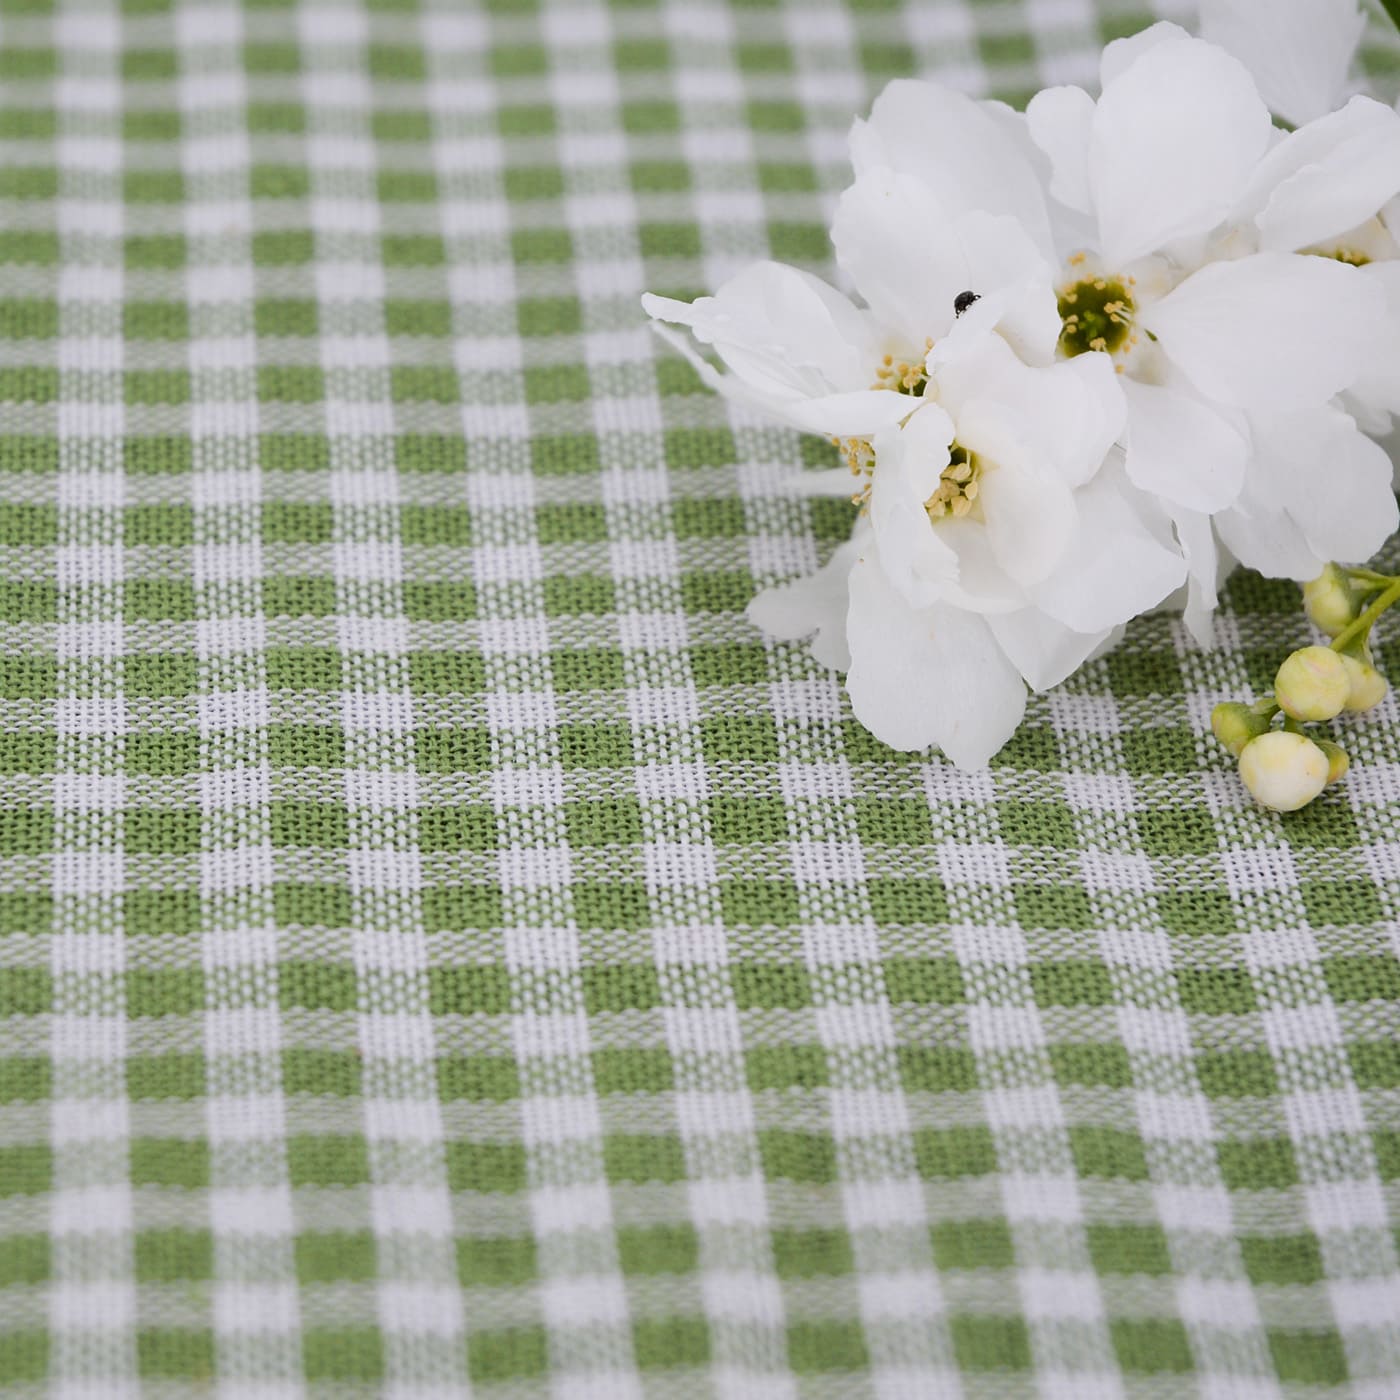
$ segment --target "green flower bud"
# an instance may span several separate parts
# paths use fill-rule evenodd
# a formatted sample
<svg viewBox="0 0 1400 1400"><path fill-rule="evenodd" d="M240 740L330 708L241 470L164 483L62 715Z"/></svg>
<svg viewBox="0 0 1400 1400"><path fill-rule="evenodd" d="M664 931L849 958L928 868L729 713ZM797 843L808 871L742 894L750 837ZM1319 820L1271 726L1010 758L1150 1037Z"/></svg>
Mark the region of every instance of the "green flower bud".
<svg viewBox="0 0 1400 1400"><path fill-rule="evenodd" d="M1343 570L1334 563L1328 563L1317 578L1304 585L1303 594L1306 614L1313 623L1330 636L1336 637L1357 618L1360 611L1360 600Z"/></svg>
<svg viewBox="0 0 1400 1400"><path fill-rule="evenodd" d="M1351 683L1341 656L1327 647L1309 646L1295 651L1283 662L1276 676L1274 692L1280 706L1291 718L1301 721L1320 721L1334 718L1345 707L1351 691Z"/></svg>
<svg viewBox="0 0 1400 1400"><path fill-rule="evenodd" d="M1317 739L1312 741L1324 752L1328 760L1327 784L1330 785L1340 780L1349 771L1350 759L1346 752L1337 744L1329 740Z"/></svg>
<svg viewBox="0 0 1400 1400"><path fill-rule="evenodd" d="M1328 781L1331 768L1328 755L1306 735L1279 730L1261 736L1247 745L1240 755L1240 775L1247 788L1261 805L1280 812L1293 811L1305 806L1321 793Z"/></svg>
<svg viewBox="0 0 1400 1400"><path fill-rule="evenodd" d="M1350 690L1344 709L1358 713L1368 711L1380 703L1388 693L1388 682L1370 663L1368 656L1364 659L1344 654L1340 657L1348 677Z"/></svg>
<svg viewBox="0 0 1400 1400"><path fill-rule="evenodd" d="M1245 745L1266 732L1271 724L1267 717L1254 713L1249 706L1238 702L1222 702L1214 707L1211 717L1211 725L1216 738L1228 749L1233 756L1238 757Z"/></svg>

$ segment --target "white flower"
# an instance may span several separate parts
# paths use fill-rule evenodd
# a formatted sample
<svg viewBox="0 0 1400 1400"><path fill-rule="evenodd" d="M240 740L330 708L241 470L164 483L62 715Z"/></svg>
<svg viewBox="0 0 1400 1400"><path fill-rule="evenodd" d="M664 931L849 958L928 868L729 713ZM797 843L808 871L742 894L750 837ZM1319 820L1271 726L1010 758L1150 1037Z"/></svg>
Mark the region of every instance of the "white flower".
<svg viewBox="0 0 1400 1400"><path fill-rule="evenodd" d="M964 292L985 298L974 319L985 321L990 307L1009 340L1023 353L1046 363L1052 358L1059 327L1049 269L1034 243L1012 217L950 206L917 181L882 170L860 180L843 196L832 233L837 257L869 308L862 308L812 275L774 262L757 263L693 304L646 294L642 306L655 320L687 326L698 343L711 346L729 373L721 375L683 339L659 324L658 331L686 356L711 388L798 428L843 439L864 439L909 414L923 382L923 360L930 346L959 319L958 298Z"/></svg>
<svg viewBox="0 0 1400 1400"><path fill-rule="evenodd" d="M1027 113L1030 134L1051 161L1051 192L1091 228L1079 267L1072 263L1060 301L1067 320L1061 347L1070 354L1093 348L1112 354L1132 381L1127 468L1139 486L1207 513L1222 508L1242 484L1247 445L1240 440L1238 413L1325 403L1356 379L1377 329L1373 298L1345 266L1271 247L1254 256L1212 257L1212 240L1227 224L1276 135L1250 77L1236 59L1166 23L1107 47L1102 60L1103 94L1096 102L1080 89L1049 89L1032 100ZM1133 441L1140 408L1152 431ZM1160 435L1164 418L1170 420L1170 453Z"/></svg>
<svg viewBox="0 0 1400 1400"><path fill-rule="evenodd" d="M979 325L970 315L935 344L926 361L927 380L918 405L903 424L877 433L867 516L856 536L817 577L763 593L750 607L750 618L774 635L790 638L818 632L815 655L848 671L847 686L856 717L887 744L906 750L936 745L959 766L980 767L1008 740L1024 712L1026 686L1039 691L1059 683L1113 638L1122 622L1159 603L1184 577L1184 564L1168 533L1143 522L1138 495L1127 482L1116 454L1104 457L1122 426L1123 404L1111 365L1100 355L1038 368L1024 364L991 325L990 308ZM843 648L840 611L842 582L847 588Z"/></svg>
<svg viewBox="0 0 1400 1400"><path fill-rule="evenodd" d="M866 168L841 200L832 230L837 259L869 306L863 310L804 275L767 263L692 305L648 297L648 312L689 327L698 342L711 345L729 373L720 373L682 341L697 368L716 388L793 423L840 438L868 513L853 542L818 575L761 595L749 615L774 636L817 635L813 653L847 672L855 714L882 740L906 750L938 745L957 764L979 767L1010 737L1024 709L1027 683L1040 690L1062 681L1134 614L1155 604L1180 583L1185 569L1166 529L1145 527L1118 458L1104 463L1124 420L1121 389L1106 356L1054 363L1061 326L1046 260L1019 221L1026 212L1003 201L993 210L964 207L979 173L975 161L937 187L879 165ZM1044 205L1033 177L1021 192ZM849 493L850 477L838 482L819 483ZM984 133L1000 141L995 122Z"/></svg>
<svg viewBox="0 0 1400 1400"><path fill-rule="evenodd" d="M1268 108L1294 126L1301 126L1330 112L1348 93L1348 73L1365 28L1365 16L1355 0L1228 0L1200 0L1200 36L1230 53L1249 69Z"/></svg>
<svg viewBox="0 0 1400 1400"><path fill-rule="evenodd" d="M1397 395L1393 381L1369 385L1389 343L1400 358L1400 334L1374 279L1312 245L1325 234L1344 235L1363 211L1373 215L1400 166L1400 124L1378 104L1357 105L1327 121L1330 129L1279 137L1246 69L1228 54L1165 23L1105 49L1099 101L1078 89L1049 89L1028 108L1029 133L1051 162L1050 192L1069 212L1062 222L1085 237L1089 275L1062 289L1067 354L1095 348L1114 355L1124 370L1128 401L1127 470L1134 483L1158 498L1174 523L1192 575L1186 622L1206 642L1218 579L1234 557L1275 576L1312 577L1329 555L1316 553L1322 541L1346 538L1355 559L1375 551L1395 525L1394 499L1382 481L1379 452L1331 402L1341 392L1359 388L1378 412ZM1299 463L1297 443L1327 444L1337 462L1338 489L1320 489L1318 462Z"/></svg>

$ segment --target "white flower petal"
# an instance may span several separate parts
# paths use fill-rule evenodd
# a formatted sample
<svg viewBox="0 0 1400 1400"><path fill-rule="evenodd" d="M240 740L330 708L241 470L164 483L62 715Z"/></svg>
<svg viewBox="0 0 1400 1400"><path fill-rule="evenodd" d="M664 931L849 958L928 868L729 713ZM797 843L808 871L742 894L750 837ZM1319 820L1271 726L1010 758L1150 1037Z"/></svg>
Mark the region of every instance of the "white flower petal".
<svg viewBox="0 0 1400 1400"><path fill-rule="evenodd" d="M1202 38L1227 50L1246 65L1271 111L1298 127L1329 112L1345 96L1349 67L1365 27L1365 16L1354 0L1200 0L1200 30Z"/></svg>
<svg viewBox="0 0 1400 1400"><path fill-rule="evenodd" d="M983 294L958 317L946 335L937 341L925 360L931 374L941 366L957 362L993 336L1006 344L1015 356L1025 364L1040 367L1053 364L1061 326L1055 295L1048 282L1037 280Z"/></svg>
<svg viewBox="0 0 1400 1400"><path fill-rule="evenodd" d="M950 447L956 436L956 429L952 419L941 405L935 402L924 402L908 420L897 437L897 449L887 446L894 435L888 433L879 440L887 455L881 462L881 490L898 478L905 484L916 502L923 503L938 486L942 471L950 462Z"/></svg>
<svg viewBox="0 0 1400 1400"><path fill-rule="evenodd" d="M953 440L953 423L937 404L924 404L903 429L886 431L875 438L876 464L868 506L870 527L890 583L914 606L925 606L956 590L959 574L957 557L944 536L934 529L923 504L949 460L948 444Z"/></svg>
<svg viewBox="0 0 1400 1400"><path fill-rule="evenodd" d="M911 348L922 350L926 338L942 337L954 318L954 300L968 284L969 271L961 243L951 231L953 211L941 203L930 188L909 175L900 175L887 168L876 168L862 175L840 198L831 231L837 259L857 290L884 324L898 330Z"/></svg>
<svg viewBox="0 0 1400 1400"><path fill-rule="evenodd" d="M961 243L967 270L967 287L981 298L958 321L997 309L994 324L998 332L1027 364L1048 364L1053 361L1061 327L1049 265L1022 227L1010 218L973 211L958 219L953 232Z"/></svg>
<svg viewBox="0 0 1400 1400"><path fill-rule="evenodd" d="M1024 588L1041 582L1063 556L1075 522L1075 494L1053 471L1047 470L1008 421L1001 406L991 401L972 400L965 405L957 421L958 441L981 459L980 497L987 539L994 557L1008 577Z"/></svg>
<svg viewBox="0 0 1400 1400"><path fill-rule="evenodd" d="M763 590L751 600L746 609L746 616L753 625L777 640L795 640L815 634L811 647L812 655L820 664L841 672L850 668L850 654L846 640L847 580L858 551L858 541L850 540L837 547L828 563L813 574Z"/></svg>
<svg viewBox="0 0 1400 1400"><path fill-rule="evenodd" d="M802 431L824 436L847 437L869 437L884 427L901 421L918 401L892 390L862 390L849 393L763 406L771 412L778 412L788 423Z"/></svg>
<svg viewBox="0 0 1400 1400"><path fill-rule="evenodd" d="M1270 577L1289 578L1301 583L1317 576L1326 561L1311 548L1301 527L1289 514L1266 500L1252 496L1242 499L1229 509L1214 517L1214 524L1221 540L1244 565Z"/></svg>
<svg viewBox="0 0 1400 1400"><path fill-rule="evenodd" d="M1302 527L1280 495L1270 458L1256 455L1251 460L1244 488L1234 505L1212 518L1220 542L1244 565L1270 577L1291 578L1301 583L1317 576L1325 562L1310 545ZM1251 432L1257 446L1266 425L1254 419Z"/></svg>
<svg viewBox="0 0 1400 1400"><path fill-rule="evenodd" d="M971 329L959 340L960 325L946 341L935 346L928 363L936 367L938 399L959 419L964 405L971 402L999 404L1003 420L1014 424L1035 457L1067 485L1076 486L1091 477L1124 427L1126 408L1119 380L1107 355L1087 354L1043 368L1025 365L1000 336L985 333L975 337Z"/></svg>
<svg viewBox="0 0 1400 1400"><path fill-rule="evenodd" d="M1173 511L1173 520L1178 541L1184 555L1188 571L1187 590L1183 614L1187 629L1200 647L1212 649L1215 642L1212 619L1218 604L1218 592L1221 581L1220 552L1210 517L1203 513L1187 510Z"/></svg>
<svg viewBox="0 0 1400 1400"><path fill-rule="evenodd" d="M850 138L851 158L857 177L880 165L922 180L944 208L1002 214L1018 220L1040 248L1051 249L1049 222L1039 178L1027 154L999 114L990 113L984 105L943 85L903 79L889 83L874 103L869 119L855 121Z"/></svg>
<svg viewBox="0 0 1400 1400"><path fill-rule="evenodd" d="M1138 321L1159 338L1161 350L1202 395L1220 402L1253 410L1280 412L1325 401L1355 381L1382 338L1384 313L1358 269L1322 257L1263 252L1233 261L1212 263L1193 274L1159 302L1139 313Z"/></svg>
<svg viewBox="0 0 1400 1400"><path fill-rule="evenodd" d="M1243 484L1249 449L1247 441L1218 409L1187 392L1141 383L1124 376L1121 387L1127 399L1126 469L1134 486L1179 505L1209 514L1225 508L1236 498Z"/></svg>
<svg viewBox="0 0 1400 1400"><path fill-rule="evenodd" d="M1087 634L1074 631L1036 608L1025 608L1013 613L988 617L988 623L998 643L1030 687L1037 692L1049 690L1076 672L1112 634L1112 629Z"/></svg>
<svg viewBox="0 0 1400 1400"><path fill-rule="evenodd" d="M1098 470L1108 450L1123 435L1127 411L1121 380L1108 356L1090 352L1036 373L1034 381L1028 373L1021 378L1023 395L1033 386L1038 401L1035 416L1048 433L1043 449L1063 480L1074 487L1088 481Z"/></svg>
<svg viewBox="0 0 1400 1400"><path fill-rule="evenodd" d="M1015 611L1025 607L1025 591L1007 572L993 548L987 526L982 522L965 516L961 519L943 519L933 528L938 540L954 553L957 570L956 581L938 590L938 599L986 616Z"/></svg>
<svg viewBox="0 0 1400 1400"><path fill-rule="evenodd" d="M831 497L851 497L855 484L851 473L846 467L797 471L785 480L784 485L793 496L812 498Z"/></svg>
<svg viewBox="0 0 1400 1400"><path fill-rule="evenodd" d="M1100 60L1100 88L1103 89L1116 80L1134 63L1146 53L1164 44L1192 38L1187 30L1172 22L1160 21L1139 32L1113 41L1104 47Z"/></svg>
<svg viewBox="0 0 1400 1400"><path fill-rule="evenodd" d="M1400 114L1373 99L1357 96L1342 110L1322 117L1286 137L1262 160L1241 200L1241 213L1254 213L1262 248L1291 252L1335 240L1370 219L1400 191Z"/></svg>
<svg viewBox="0 0 1400 1400"><path fill-rule="evenodd" d="M1273 497L1298 524L1313 553L1324 559L1361 562L1376 552L1400 523L1391 483L1391 464L1384 450L1356 428L1352 418L1328 405L1264 421L1255 431L1256 464L1253 469Z"/></svg>
<svg viewBox="0 0 1400 1400"><path fill-rule="evenodd" d="M1351 392L1373 414L1400 414L1400 259L1370 264L1360 269L1361 276L1372 289L1371 295L1388 309L1383 338L1375 353L1367 361Z"/></svg>
<svg viewBox="0 0 1400 1400"><path fill-rule="evenodd" d="M1222 51L1192 39L1170 39L1141 53L1106 85L1094 115L1089 156L1090 186L1099 218L1102 256L1115 268L1180 239L1205 234L1218 225L1234 205L1240 189L1272 137L1269 115L1244 67Z"/></svg>
<svg viewBox="0 0 1400 1400"><path fill-rule="evenodd" d="M800 431L829 436L869 437L887 425L898 423L911 409L910 399L893 391L859 391L810 399L758 391L733 373L721 373L695 350L686 338L658 320L651 325L656 334L685 358L705 385L726 398L777 418Z"/></svg>
<svg viewBox="0 0 1400 1400"><path fill-rule="evenodd" d="M1067 85L1044 89L1033 97L1027 107L1026 116L1031 137L1050 160L1052 169L1050 192L1060 203L1073 210L1085 213L1092 212L1093 203L1089 180L1089 144L1096 104L1091 96L1081 88Z"/></svg>
<svg viewBox="0 0 1400 1400"><path fill-rule="evenodd" d="M1155 510L1142 510L1120 468L1115 463L1075 493L1076 520L1062 564L1036 587L1033 600L1042 611L1077 631L1089 633L1109 629L1155 607L1185 580L1186 566Z"/></svg>
<svg viewBox="0 0 1400 1400"><path fill-rule="evenodd" d="M982 618L946 604L913 609L889 583L873 553L853 567L849 582L850 602L847 629L852 656L847 685L855 715L879 740L897 749L915 752L936 744L953 763L962 768L982 768L1013 734L1025 711L1026 687Z"/></svg>
<svg viewBox="0 0 1400 1400"><path fill-rule="evenodd" d="M690 304L652 295L643 296L643 308L656 319L688 326L699 342L714 345L723 358L754 388L764 393L814 396L818 394L868 388L877 357L875 328L868 314L819 279L799 269L768 261L751 265L723 284L712 297L703 297Z"/></svg>

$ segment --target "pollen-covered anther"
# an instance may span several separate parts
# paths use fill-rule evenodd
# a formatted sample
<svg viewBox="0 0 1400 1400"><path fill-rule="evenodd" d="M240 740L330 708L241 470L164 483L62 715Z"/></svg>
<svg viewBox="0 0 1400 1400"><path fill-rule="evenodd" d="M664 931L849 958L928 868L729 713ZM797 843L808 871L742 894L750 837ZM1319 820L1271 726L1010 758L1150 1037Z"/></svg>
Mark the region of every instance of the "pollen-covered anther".
<svg viewBox="0 0 1400 1400"><path fill-rule="evenodd" d="M933 523L948 518L958 519L970 514L980 495L981 466L976 457L955 442L950 449L950 462L941 474L939 484L923 504Z"/></svg>
<svg viewBox="0 0 1400 1400"><path fill-rule="evenodd" d="M873 445L869 439L860 437L841 438L833 436L830 440L837 449L853 476L862 479L857 491L850 497L852 504L863 507L867 504L871 493L871 480L875 459Z"/></svg>
<svg viewBox="0 0 1400 1400"><path fill-rule="evenodd" d="M876 372L876 380L870 387L877 390L890 390L915 396L921 395L927 382L927 376L924 359L898 360L891 354L885 354ZM933 337L925 339L925 355L934 345Z"/></svg>
<svg viewBox="0 0 1400 1400"><path fill-rule="evenodd" d="M861 437L837 437L833 436L830 440L837 449L849 470L856 476L868 475L874 463L874 451L870 439Z"/></svg>

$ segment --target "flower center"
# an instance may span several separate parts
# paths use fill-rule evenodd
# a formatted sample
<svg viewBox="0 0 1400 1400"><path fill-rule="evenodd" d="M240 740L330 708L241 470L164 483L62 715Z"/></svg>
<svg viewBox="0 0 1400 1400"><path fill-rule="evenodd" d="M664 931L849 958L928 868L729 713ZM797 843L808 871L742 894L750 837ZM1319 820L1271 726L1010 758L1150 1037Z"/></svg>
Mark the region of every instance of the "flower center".
<svg viewBox="0 0 1400 1400"><path fill-rule="evenodd" d="M955 441L950 447L950 462L941 474L939 485L923 504L933 524L945 518L962 518L972 511L979 496L982 465L976 456Z"/></svg>
<svg viewBox="0 0 1400 1400"><path fill-rule="evenodd" d="M1059 293L1057 308L1063 323L1058 346L1068 358L1094 350L1114 355L1133 344L1132 317L1135 308L1130 289L1132 278L1126 284L1117 278L1088 277L1067 286Z"/></svg>
<svg viewBox="0 0 1400 1400"><path fill-rule="evenodd" d="M891 390L912 396L921 396L928 379L923 358L910 361L898 360L891 354L885 354L876 371L876 379L870 388L880 390ZM925 344L925 356L933 345L933 338L927 338Z"/></svg>

